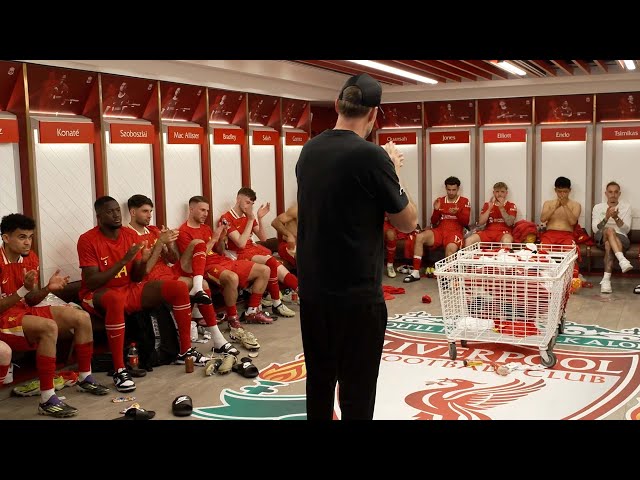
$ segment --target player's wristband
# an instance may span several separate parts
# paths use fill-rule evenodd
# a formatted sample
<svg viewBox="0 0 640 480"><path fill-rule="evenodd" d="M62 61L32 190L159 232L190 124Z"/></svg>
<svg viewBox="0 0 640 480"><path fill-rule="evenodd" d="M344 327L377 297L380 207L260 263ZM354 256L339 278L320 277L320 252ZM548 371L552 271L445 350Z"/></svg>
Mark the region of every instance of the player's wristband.
<svg viewBox="0 0 640 480"><path fill-rule="evenodd" d="M18 289L16 293L21 298L23 298L31 291L27 289L23 286L19 289Z"/></svg>

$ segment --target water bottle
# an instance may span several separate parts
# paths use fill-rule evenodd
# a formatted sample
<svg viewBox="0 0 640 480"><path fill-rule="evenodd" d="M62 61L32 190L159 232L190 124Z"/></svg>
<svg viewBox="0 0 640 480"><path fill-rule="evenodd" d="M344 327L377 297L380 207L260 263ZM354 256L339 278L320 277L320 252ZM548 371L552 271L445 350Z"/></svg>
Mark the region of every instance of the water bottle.
<svg viewBox="0 0 640 480"><path fill-rule="evenodd" d="M137 369L139 366L139 356L137 347L135 342L132 342L130 347L127 356L129 367L133 369Z"/></svg>

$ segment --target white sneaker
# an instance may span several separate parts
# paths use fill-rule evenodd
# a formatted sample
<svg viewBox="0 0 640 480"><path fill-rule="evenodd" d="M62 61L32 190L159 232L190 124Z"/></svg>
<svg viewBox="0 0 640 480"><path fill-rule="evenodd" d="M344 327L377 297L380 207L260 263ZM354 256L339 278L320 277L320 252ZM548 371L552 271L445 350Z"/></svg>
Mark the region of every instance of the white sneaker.
<svg viewBox="0 0 640 480"><path fill-rule="evenodd" d="M13 372L13 363L11 363L8 370L4 380L2 383L5 385L7 385L13 383L13 377L14 379Z"/></svg>
<svg viewBox="0 0 640 480"><path fill-rule="evenodd" d="M603 279L600 283L601 287L600 289L601 293L612 293L612 290L611 283L610 279Z"/></svg>
<svg viewBox="0 0 640 480"><path fill-rule="evenodd" d="M285 303L294 303L299 305L299 300L298 293L290 288L287 288L283 291L281 291L280 299Z"/></svg>
<svg viewBox="0 0 640 480"><path fill-rule="evenodd" d="M194 364L196 366L204 366L211 358L204 355L199 352L195 348L191 347L185 353L179 354L174 362L176 364L183 365L187 357L189 356L193 358Z"/></svg>
<svg viewBox="0 0 640 480"><path fill-rule="evenodd" d="M388 277L393 278L397 275L393 265L391 264L387 264L386 270L387 274Z"/></svg>
<svg viewBox="0 0 640 480"><path fill-rule="evenodd" d="M281 301L279 305L277 307L274 305L272 306L272 310L275 315L277 315L285 317L291 317L295 316L295 312L289 308Z"/></svg>
<svg viewBox="0 0 640 480"><path fill-rule="evenodd" d="M270 295L270 294L265 295L267 296L263 296L263 297L261 300L261 305L264 307L271 307L273 304L273 300Z"/></svg>
<svg viewBox="0 0 640 480"><path fill-rule="evenodd" d="M627 259L626 258L620 261L619 262L619 263L622 273L625 273L633 269L631 262Z"/></svg>

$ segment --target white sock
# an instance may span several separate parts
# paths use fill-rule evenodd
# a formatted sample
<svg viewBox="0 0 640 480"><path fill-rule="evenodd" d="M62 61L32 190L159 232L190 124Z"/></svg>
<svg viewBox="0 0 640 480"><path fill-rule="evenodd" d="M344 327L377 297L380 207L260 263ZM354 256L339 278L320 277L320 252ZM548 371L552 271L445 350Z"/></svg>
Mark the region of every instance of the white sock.
<svg viewBox="0 0 640 480"><path fill-rule="evenodd" d="M215 348L219 348L221 347L228 342L224 337L220 331L218 325L207 327L206 327L209 332L211 333Z"/></svg>
<svg viewBox="0 0 640 480"><path fill-rule="evenodd" d="M273 303L272 307L276 308L282 304L282 300L278 299L279 300L274 300Z"/></svg>
<svg viewBox="0 0 640 480"><path fill-rule="evenodd" d="M44 403L48 401L55 393L55 389L53 387L53 389L41 391L41 403Z"/></svg>
<svg viewBox="0 0 640 480"><path fill-rule="evenodd" d="M203 318L203 317L200 311L197 304L194 304L192 311L192 320L198 320Z"/></svg>
<svg viewBox="0 0 640 480"><path fill-rule="evenodd" d="M249 307L248 309L247 307L246 314L248 315L257 313L258 310L257 307Z"/></svg>
<svg viewBox="0 0 640 480"><path fill-rule="evenodd" d="M610 280L611 278L611 274L612 276L611 272L605 272L603 276L603 280Z"/></svg>
<svg viewBox="0 0 640 480"><path fill-rule="evenodd" d="M393 263L387 263L387 267L393 267Z"/></svg>
<svg viewBox="0 0 640 480"><path fill-rule="evenodd" d="M417 270L413 269L411 273L411 277L412 276L415 278L420 278L420 275L419 270Z"/></svg>
<svg viewBox="0 0 640 480"><path fill-rule="evenodd" d="M79 372L79 374L78 381L81 382L85 380L90 374L91 376L91 371L87 371L89 372Z"/></svg>
<svg viewBox="0 0 640 480"><path fill-rule="evenodd" d="M201 275L197 275L193 276L193 286L189 294L193 294L198 292L199 291L203 290L203 276Z"/></svg>
<svg viewBox="0 0 640 480"><path fill-rule="evenodd" d="M619 262L621 262L625 260L626 259L623 253L624 252L616 252L615 255Z"/></svg>

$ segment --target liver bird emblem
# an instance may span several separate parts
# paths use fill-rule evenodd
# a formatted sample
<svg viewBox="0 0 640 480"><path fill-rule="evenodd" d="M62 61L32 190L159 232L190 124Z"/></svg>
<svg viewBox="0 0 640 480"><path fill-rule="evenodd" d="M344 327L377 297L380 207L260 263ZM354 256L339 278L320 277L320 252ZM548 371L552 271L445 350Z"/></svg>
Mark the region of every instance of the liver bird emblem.
<svg viewBox="0 0 640 480"><path fill-rule="evenodd" d="M517 378L506 384L482 387L483 384L464 379L445 379L438 382L429 388L412 393L405 398L405 402L412 407L421 411L413 417L420 420L434 420L441 419L445 420L476 419L490 420L492 418L481 412L498 406L503 405L540 390L546 385L541 378L530 385Z"/></svg>

